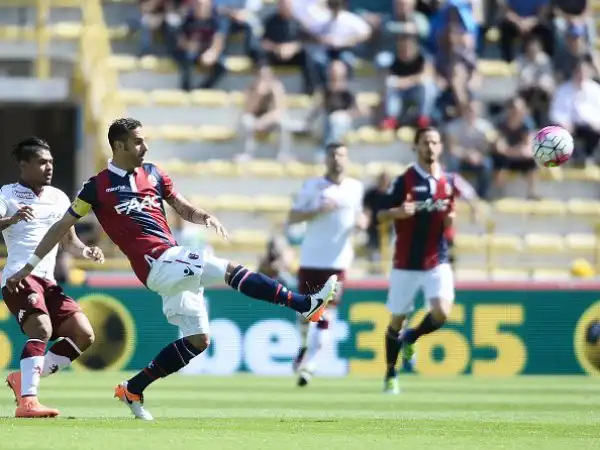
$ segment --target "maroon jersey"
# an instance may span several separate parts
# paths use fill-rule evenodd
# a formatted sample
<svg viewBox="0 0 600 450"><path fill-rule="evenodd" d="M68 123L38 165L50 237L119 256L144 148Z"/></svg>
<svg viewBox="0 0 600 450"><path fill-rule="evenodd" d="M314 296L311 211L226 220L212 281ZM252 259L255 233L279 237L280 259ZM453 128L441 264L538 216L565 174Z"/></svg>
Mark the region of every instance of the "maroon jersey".
<svg viewBox="0 0 600 450"><path fill-rule="evenodd" d="M390 188L388 202L390 207L396 207L405 202L409 193L416 206L416 212L413 216L406 219L394 221L394 228L396 236L393 263L395 269L420 271L432 269L438 265L449 261L448 242L445 232L444 219L454 208L456 192L453 176L441 172L436 178L417 165L413 165L397 178Z"/></svg>
<svg viewBox="0 0 600 450"><path fill-rule="evenodd" d="M100 224L108 236L127 257L137 277L145 284L150 270L149 260L157 259L164 251L177 244L168 225L162 200L176 196L171 178L151 163L145 164L132 172L128 172L115 166L109 162L108 168L88 180L83 186L68 211L78 219L93 210Z"/></svg>

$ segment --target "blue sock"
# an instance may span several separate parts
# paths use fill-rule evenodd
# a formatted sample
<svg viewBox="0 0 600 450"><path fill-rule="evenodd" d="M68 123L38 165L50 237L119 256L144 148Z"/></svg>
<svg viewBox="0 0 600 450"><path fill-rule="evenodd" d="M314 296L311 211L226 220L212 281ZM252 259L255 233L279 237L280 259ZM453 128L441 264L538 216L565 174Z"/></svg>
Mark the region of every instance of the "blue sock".
<svg viewBox="0 0 600 450"><path fill-rule="evenodd" d="M188 364L190 360L202 352L196 348L185 338L182 338L164 347L150 364L136 375L128 381L127 390L133 394L140 395L148 385L160 378L165 377L172 373L176 372Z"/></svg>
<svg viewBox="0 0 600 450"><path fill-rule="evenodd" d="M412 344L423 335L431 333L439 329L443 324L443 323L436 321L430 312L424 318L420 324L415 328L408 329L403 333L402 337L402 341L407 343Z"/></svg>
<svg viewBox="0 0 600 450"><path fill-rule="evenodd" d="M239 265L231 272L227 283L232 287L245 295L255 299L266 301L272 303L286 306L300 313L308 311L311 306L311 300L309 296L298 294L289 290L284 286L278 282L260 273L253 272L243 266Z"/></svg>

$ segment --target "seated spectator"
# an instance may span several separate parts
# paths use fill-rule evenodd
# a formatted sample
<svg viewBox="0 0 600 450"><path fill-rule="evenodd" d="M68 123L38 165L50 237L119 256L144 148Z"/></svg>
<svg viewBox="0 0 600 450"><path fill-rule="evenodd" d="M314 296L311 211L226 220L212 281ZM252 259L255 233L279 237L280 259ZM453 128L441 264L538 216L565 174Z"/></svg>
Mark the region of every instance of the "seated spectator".
<svg viewBox="0 0 600 450"><path fill-rule="evenodd" d="M465 108L477 87L480 80L477 73L477 59L474 48L474 42L465 37L464 31L461 27L451 23L439 37L439 45L435 63L437 84L441 93L436 100L435 120L439 122L446 122L460 116L461 109Z"/></svg>
<svg viewBox="0 0 600 450"><path fill-rule="evenodd" d="M496 139L497 134L491 122L481 116L482 112L482 106L477 100L471 100L460 117L448 124L445 131L448 147L447 168L450 172L474 174L476 181L476 191L480 198L488 199L490 187L493 177L493 163L490 152L493 143Z"/></svg>
<svg viewBox="0 0 600 450"><path fill-rule="evenodd" d="M175 54L175 58L180 68L181 76L181 88L185 90L192 90L192 76L197 64L209 69L209 73L198 87L202 89L212 88L226 72L224 55L225 41L229 24L226 18L219 15L212 4L212 0L194 0L195 3L182 25L178 41L178 48Z"/></svg>
<svg viewBox="0 0 600 450"><path fill-rule="evenodd" d="M532 134L535 130L525 102L522 98L517 97L509 101L506 109L506 113L497 128L499 135L493 152L494 168L496 172L495 180L496 186L502 196L507 181L509 172L520 172L526 176L527 186L527 196L532 199L536 198L537 165L532 155L531 142Z"/></svg>
<svg viewBox="0 0 600 450"><path fill-rule="evenodd" d="M440 52L446 51L444 44L451 28L458 40L457 44L460 48L462 52L469 52L471 60L476 57L476 49L479 26L475 19L475 16L470 2L465 0L448 0L431 19L431 29L428 44L428 48L437 57Z"/></svg>
<svg viewBox="0 0 600 450"><path fill-rule="evenodd" d="M392 177L387 171L380 173L374 186L370 187L365 193L363 203L364 210L369 219L367 230L367 249L368 257L371 262L380 262L381 258L381 250L379 223L377 216L379 211L386 208L388 196L387 192L392 181ZM392 234L392 224L388 223L389 228L388 232L390 237Z"/></svg>
<svg viewBox="0 0 600 450"><path fill-rule="evenodd" d="M256 53L260 47L259 39L263 32L262 23L259 14L262 7L262 0L214 0L218 13L227 18L230 22L230 26L227 33L226 46L228 47L231 41L232 36L241 32L244 36L244 45L246 54L250 55Z"/></svg>
<svg viewBox="0 0 600 450"><path fill-rule="evenodd" d="M519 95L525 99L531 111L537 126L542 126L548 122L547 113L549 105L555 86L553 74L553 67L549 56L543 52L542 45L538 38L532 36L527 39L524 54L518 57L518 89Z"/></svg>
<svg viewBox="0 0 600 450"><path fill-rule="evenodd" d="M514 45L517 38L521 39L521 42L530 35L534 35L538 37L542 43L545 52L553 57L554 38L551 21L551 4L550 0L533 0L529 1L519 0L502 0L501 5L502 20L500 24L500 48L503 59L508 62L512 62L515 58L515 52Z"/></svg>
<svg viewBox="0 0 600 450"><path fill-rule="evenodd" d="M564 45L561 45L556 53L555 60L556 75L560 82L565 81L570 79L578 62L582 58L588 62L593 70L593 75L596 79L600 77L600 63L599 63L592 45L587 42L585 36L585 24L571 24L565 32L564 41Z"/></svg>
<svg viewBox="0 0 600 450"><path fill-rule="evenodd" d="M294 0L293 6L295 17L305 30L318 45L314 50L313 55L316 65L320 83L325 84L327 76L329 63L333 60L340 60L348 66L350 76L355 65L355 57L352 50L360 44L367 41L371 35L371 30L367 22L357 15L344 9L344 0L327 0L324 6L315 1Z"/></svg>
<svg viewBox="0 0 600 450"><path fill-rule="evenodd" d="M166 0L139 0L140 12L139 16L128 21L130 32L140 32L140 48L139 52L140 56L146 55L152 53L156 35L162 28L165 22L166 12Z"/></svg>
<svg viewBox="0 0 600 450"><path fill-rule="evenodd" d="M400 36L397 41L397 50L393 61L388 70L386 81L385 108L386 118L382 124L382 129L396 129L399 122L406 113L405 106L410 103L418 109L417 125L423 128L429 124L435 101L436 91L432 80L433 68L419 47L416 34Z"/></svg>
<svg viewBox="0 0 600 450"><path fill-rule="evenodd" d="M262 51L253 56L260 64L266 62L273 65L280 65L285 66L289 65L300 66L304 82L304 92L310 95L314 93L316 81L316 70L310 54L305 48L302 42L300 26L292 15L291 0L279 0L277 11L270 15L265 21L264 34L261 43Z"/></svg>
<svg viewBox="0 0 600 450"><path fill-rule="evenodd" d="M238 156L238 160L242 161L250 159L255 155L256 147L256 134L263 134L278 130L280 138L278 155L278 159L290 159L290 134L285 125L286 113L286 92L282 82L274 76L270 67L264 66L258 70L258 76L247 91L246 100L242 122L244 137L244 153Z"/></svg>
<svg viewBox="0 0 600 450"><path fill-rule="evenodd" d="M590 2L587 0L554 0L555 14L554 23L556 31L559 36L563 34L573 24L584 26L586 40L589 45L594 45L596 38L596 28L595 19L591 13Z"/></svg>
<svg viewBox="0 0 600 450"><path fill-rule="evenodd" d="M576 140L575 153L576 158L585 158L586 165L594 165L594 154L600 141L600 85L590 78L590 70L588 62L584 59L580 59L576 65L571 79L561 84L557 89L550 108L550 120L571 132ZM577 154L580 149L583 154Z"/></svg>
<svg viewBox="0 0 600 450"><path fill-rule="evenodd" d="M402 34L406 34L408 25L410 30L416 30L420 43L425 43L430 31L430 25L426 16L422 13L415 10L416 0L394 0L393 5L393 13L390 15L383 15L376 24L381 34L382 49L387 52L394 52L395 50L397 37Z"/></svg>
<svg viewBox="0 0 600 450"><path fill-rule="evenodd" d="M259 258L258 267L258 271L278 281L289 289L295 289L297 285L297 281L294 275L294 251L283 236L275 236L268 242L265 254Z"/></svg>
<svg viewBox="0 0 600 450"><path fill-rule="evenodd" d="M324 150L327 145L332 142L342 142L345 136L353 127L353 119L365 113L358 106L354 92L348 86L348 71L346 66L340 61L333 61L330 66L328 79L329 81L321 94L316 97L315 103L306 120L306 129L312 126L318 116L323 113L325 114L322 148L323 150L317 153L316 158L317 163L324 160L325 155Z"/></svg>

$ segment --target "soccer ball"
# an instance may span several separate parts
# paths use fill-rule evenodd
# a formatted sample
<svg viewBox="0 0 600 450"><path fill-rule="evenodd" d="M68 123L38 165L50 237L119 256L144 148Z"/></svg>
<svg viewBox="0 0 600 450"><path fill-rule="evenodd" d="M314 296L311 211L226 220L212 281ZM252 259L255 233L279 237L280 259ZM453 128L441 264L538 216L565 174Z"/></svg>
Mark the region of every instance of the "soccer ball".
<svg viewBox="0 0 600 450"><path fill-rule="evenodd" d="M572 155L574 148L574 142L573 138L569 132L561 127L557 126L548 126L538 131L533 140L533 157L539 165L546 167L555 167L560 166L569 160Z"/></svg>

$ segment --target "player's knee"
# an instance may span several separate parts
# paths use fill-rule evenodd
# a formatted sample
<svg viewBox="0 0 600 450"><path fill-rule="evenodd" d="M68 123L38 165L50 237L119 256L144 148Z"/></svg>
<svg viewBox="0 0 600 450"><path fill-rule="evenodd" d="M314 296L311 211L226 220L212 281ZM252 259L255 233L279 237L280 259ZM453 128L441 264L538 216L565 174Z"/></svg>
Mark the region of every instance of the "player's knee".
<svg viewBox="0 0 600 450"><path fill-rule="evenodd" d="M31 339L37 339L46 342L51 339L53 332L52 324L49 316L44 313L32 313L25 321L22 326L24 333Z"/></svg>
<svg viewBox="0 0 600 450"><path fill-rule="evenodd" d="M401 330L403 327L406 317L405 315L392 315L389 326L389 328L397 332Z"/></svg>
<svg viewBox="0 0 600 450"><path fill-rule="evenodd" d="M236 262L230 261L227 266L224 279L226 284L236 289L238 285L248 271L246 267Z"/></svg>
<svg viewBox="0 0 600 450"><path fill-rule="evenodd" d="M93 330L90 325L90 327L81 327L75 330L71 338L82 352L88 348L94 343L95 339L95 335Z"/></svg>
<svg viewBox="0 0 600 450"><path fill-rule="evenodd" d="M432 307L430 312L433 318L436 322L440 324L444 324L447 320L450 312L447 308L445 308L441 305L437 305Z"/></svg>
<svg viewBox="0 0 600 450"><path fill-rule="evenodd" d="M198 334L192 335L187 337L188 342L195 348L200 352L202 352L207 349L210 344L210 338L208 334Z"/></svg>

